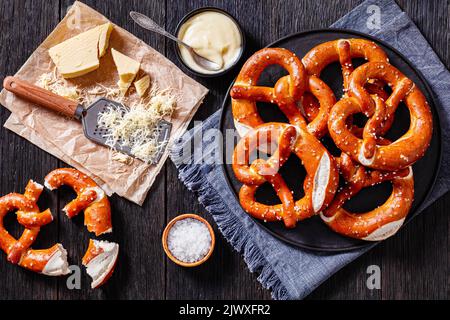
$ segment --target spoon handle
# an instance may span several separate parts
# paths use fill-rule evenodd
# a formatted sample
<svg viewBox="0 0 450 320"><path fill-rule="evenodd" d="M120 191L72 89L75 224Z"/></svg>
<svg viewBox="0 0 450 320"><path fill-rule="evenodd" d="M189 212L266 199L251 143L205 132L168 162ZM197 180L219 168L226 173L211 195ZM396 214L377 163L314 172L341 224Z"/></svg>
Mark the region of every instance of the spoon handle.
<svg viewBox="0 0 450 320"><path fill-rule="evenodd" d="M155 32L167 37L176 42L183 45L188 48L191 49L191 47L179 39L168 32L160 26L157 23L147 16L143 14L133 11L131 11L130 14L131 18L139 25L147 30Z"/></svg>

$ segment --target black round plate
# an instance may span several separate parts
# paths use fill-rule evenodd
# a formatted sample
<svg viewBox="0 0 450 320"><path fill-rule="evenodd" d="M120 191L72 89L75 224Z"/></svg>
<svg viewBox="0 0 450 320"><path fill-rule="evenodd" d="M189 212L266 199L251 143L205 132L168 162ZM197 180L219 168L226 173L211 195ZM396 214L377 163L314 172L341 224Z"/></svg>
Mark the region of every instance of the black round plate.
<svg viewBox="0 0 450 320"><path fill-rule="evenodd" d="M415 199L407 221L415 214L417 209L426 199L434 184L441 161L441 129L431 90L421 75L402 54L389 45L371 36L354 31L334 29L325 29L304 32L291 35L272 43L268 47L280 47L288 49L295 53L298 57L302 57L313 47L324 42L344 38L364 38L374 41L383 48L389 57L391 63L417 84L426 97L433 113L433 134L430 146L424 157L413 166L415 185ZM306 249L324 251L345 251L364 247L371 244L364 241L348 238L335 233L324 224L320 217L316 216L298 223L295 229L286 229L282 223L265 223L259 220L255 219L258 224L274 236L288 243ZM377 186L363 190L346 204L346 208L354 212L365 212L385 202L391 191L391 184L387 182ZM282 168L281 173L292 190L296 199L300 198L303 194L302 185L305 172L299 160L293 155ZM342 96L342 79L340 66L336 63L327 67L322 74L322 79L333 89L337 98ZM387 137L394 140L401 136L409 127L409 113L405 105L400 105L395 116L395 122ZM223 170L230 187L234 192L238 201L238 194L241 184L235 177L231 165L231 152L227 152L224 138L224 161ZM287 122L283 115L275 105L258 103L258 110L265 121L276 121ZM226 129L234 129L229 90L222 106L220 129L224 133ZM259 84L272 86L281 76L286 74L282 68L275 66L267 68L262 75ZM258 201L271 204L280 202L271 188L263 185L258 190L256 197ZM335 147L328 137L322 141L332 153ZM365 63L354 59L355 65Z"/></svg>

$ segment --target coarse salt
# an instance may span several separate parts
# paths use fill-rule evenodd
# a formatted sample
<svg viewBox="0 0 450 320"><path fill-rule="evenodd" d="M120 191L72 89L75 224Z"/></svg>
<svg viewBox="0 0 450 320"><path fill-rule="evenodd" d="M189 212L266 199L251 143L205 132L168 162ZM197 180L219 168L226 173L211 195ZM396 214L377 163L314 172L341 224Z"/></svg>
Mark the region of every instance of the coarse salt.
<svg viewBox="0 0 450 320"><path fill-rule="evenodd" d="M167 242L169 250L175 258L183 262L190 263L197 262L206 256L210 250L212 241L210 232L206 225L202 222L196 219L191 218L187 218L178 221L171 227L168 235Z"/></svg>

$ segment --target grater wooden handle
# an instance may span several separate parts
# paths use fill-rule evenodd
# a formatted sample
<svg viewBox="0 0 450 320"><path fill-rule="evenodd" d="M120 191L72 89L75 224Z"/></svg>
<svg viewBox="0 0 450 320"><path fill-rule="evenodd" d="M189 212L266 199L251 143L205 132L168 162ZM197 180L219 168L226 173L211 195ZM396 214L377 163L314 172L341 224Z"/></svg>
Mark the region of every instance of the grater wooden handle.
<svg viewBox="0 0 450 320"><path fill-rule="evenodd" d="M18 96L31 102L71 117L75 117L76 112L78 105L78 103L55 94L49 91L14 77L9 76L4 79L3 86L6 90L12 92Z"/></svg>

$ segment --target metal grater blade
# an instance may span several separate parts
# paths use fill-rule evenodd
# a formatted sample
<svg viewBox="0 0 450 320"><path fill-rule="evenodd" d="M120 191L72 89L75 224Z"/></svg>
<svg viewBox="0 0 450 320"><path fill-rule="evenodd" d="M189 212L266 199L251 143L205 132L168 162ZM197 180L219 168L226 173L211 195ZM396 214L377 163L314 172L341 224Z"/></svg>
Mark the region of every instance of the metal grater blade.
<svg viewBox="0 0 450 320"><path fill-rule="evenodd" d="M124 109L128 108L119 103L105 98L100 98L83 111L82 119L83 129L86 137L99 144L109 147L106 143L105 135L108 133L108 129L98 127L98 118L99 114L106 111L110 108ZM158 142L165 144L163 146L148 163L151 164L156 164L161 158L164 152L171 133L172 124L167 121L163 120L158 124L159 130L159 134L157 138ZM138 158L131 153L131 148L126 146L122 146L119 141L113 148L116 150L136 158Z"/></svg>

